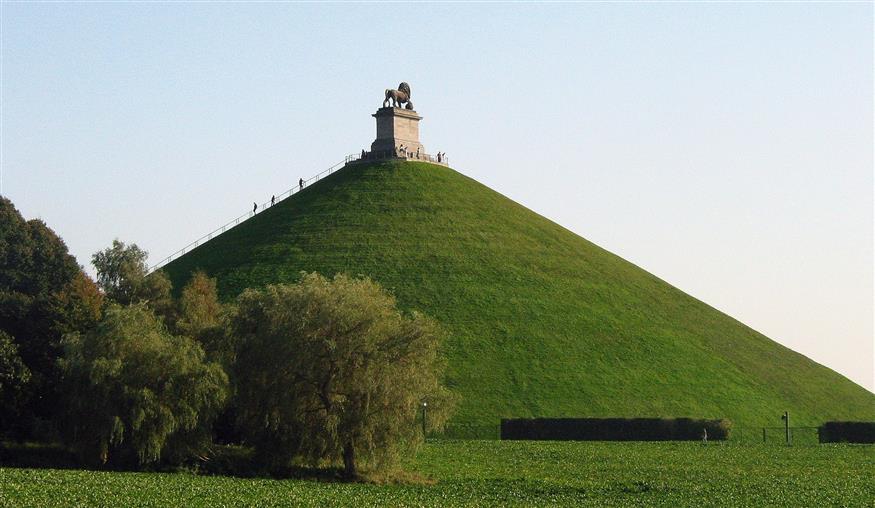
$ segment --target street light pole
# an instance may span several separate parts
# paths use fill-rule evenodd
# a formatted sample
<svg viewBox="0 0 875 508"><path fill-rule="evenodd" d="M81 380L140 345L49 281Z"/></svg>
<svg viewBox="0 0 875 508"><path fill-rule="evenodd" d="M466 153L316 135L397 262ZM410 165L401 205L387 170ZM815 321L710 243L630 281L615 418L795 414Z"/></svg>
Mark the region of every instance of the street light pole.
<svg viewBox="0 0 875 508"><path fill-rule="evenodd" d="M425 440L426 434L426 429L427 407L427 402L423 400L422 405L422 427L423 437Z"/></svg>

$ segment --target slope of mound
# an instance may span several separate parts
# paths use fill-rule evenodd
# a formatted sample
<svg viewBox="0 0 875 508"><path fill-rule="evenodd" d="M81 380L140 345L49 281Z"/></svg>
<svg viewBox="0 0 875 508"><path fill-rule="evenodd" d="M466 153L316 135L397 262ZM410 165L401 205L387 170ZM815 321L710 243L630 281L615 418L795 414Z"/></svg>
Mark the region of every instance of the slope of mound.
<svg viewBox="0 0 875 508"><path fill-rule="evenodd" d="M301 271L360 274L372 277L395 294L401 307L420 310L438 319L450 334L446 346L449 385L463 396L455 422L495 424L500 417L559 416L687 416L707 418L729 417L738 425L779 425L781 411L790 409L795 425L816 424L827 419L875 419L875 396L840 375L784 347L652 275L465 176L445 167L422 163L393 163L345 168L172 262L165 269L178 289L197 268L217 278L221 296L229 300L245 288L298 279Z"/></svg>

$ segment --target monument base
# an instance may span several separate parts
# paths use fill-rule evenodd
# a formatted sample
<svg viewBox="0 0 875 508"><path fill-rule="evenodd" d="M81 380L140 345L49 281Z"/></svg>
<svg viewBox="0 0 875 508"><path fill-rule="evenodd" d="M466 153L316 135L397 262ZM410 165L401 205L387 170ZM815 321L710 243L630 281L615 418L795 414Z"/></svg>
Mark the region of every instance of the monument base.
<svg viewBox="0 0 875 508"><path fill-rule="evenodd" d="M414 157L425 152L424 146L419 142L419 122L422 118L413 110L389 107L382 107L373 116L377 121L377 136L371 147L371 153L378 154L397 155Z"/></svg>

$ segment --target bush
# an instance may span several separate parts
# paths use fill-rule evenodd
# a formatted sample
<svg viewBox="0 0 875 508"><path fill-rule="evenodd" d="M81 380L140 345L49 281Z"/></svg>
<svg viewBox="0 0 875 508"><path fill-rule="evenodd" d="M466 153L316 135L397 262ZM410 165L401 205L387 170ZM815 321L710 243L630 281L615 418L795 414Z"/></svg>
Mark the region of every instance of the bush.
<svg viewBox="0 0 875 508"><path fill-rule="evenodd" d="M819 429L819 439L821 443L836 442L863 443L875 443L875 422L830 421L823 424Z"/></svg>
<svg viewBox="0 0 875 508"><path fill-rule="evenodd" d="M228 386L227 376L218 364L205 362L203 349L191 338L171 335L156 316L142 304L126 307L110 306L96 327L84 335L72 334L65 339L65 353L62 365L67 406L67 418L63 429L67 442L89 463L143 464L163 458L180 461L189 456L201 453L210 445L210 422L226 400Z"/></svg>
<svg viewBox="0 0 875 508"><path fill-rule="evenodd" d="M612 441L660 441L683 440L701 440L705 429L709 440L728 440L732 423L727 419L709 420L682 418L665 419L657 418L637 418L633 419L613 418L537 418L535 419L502 419L501 424L501 440L589 440Z"/></svg>

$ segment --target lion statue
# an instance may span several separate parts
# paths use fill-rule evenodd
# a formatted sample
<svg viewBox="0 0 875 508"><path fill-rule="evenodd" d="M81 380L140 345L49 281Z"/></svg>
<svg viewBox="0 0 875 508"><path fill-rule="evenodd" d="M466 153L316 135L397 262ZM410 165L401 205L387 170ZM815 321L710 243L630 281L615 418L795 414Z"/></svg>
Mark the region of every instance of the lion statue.
<svg viewBox="0 0 875 508"><path fill-rule="evenodd" d="M385 90L385 99L383 103L383 107L388 107L391 101L392 107L400 107L406 103L406 109L413 110L412 102L410 102L411 94L410 87L405 81L399 84L398 89L389 89Z"/></svg>

